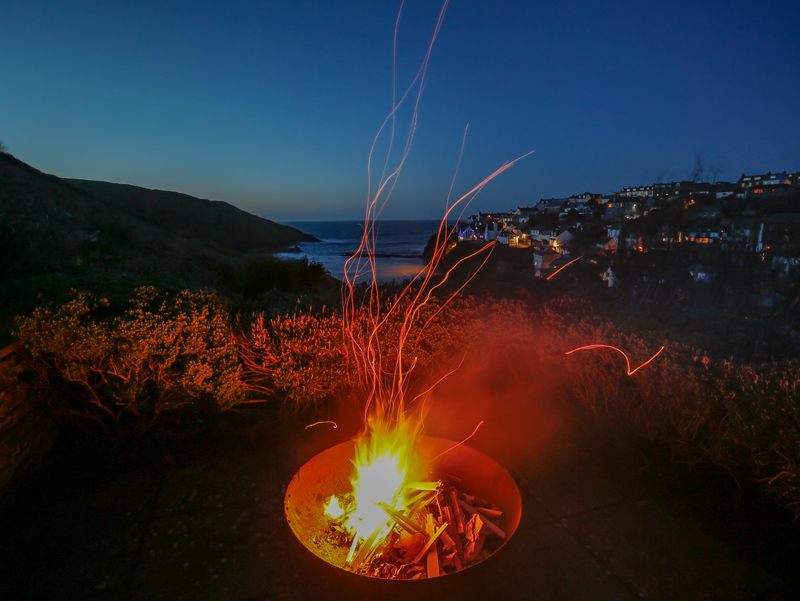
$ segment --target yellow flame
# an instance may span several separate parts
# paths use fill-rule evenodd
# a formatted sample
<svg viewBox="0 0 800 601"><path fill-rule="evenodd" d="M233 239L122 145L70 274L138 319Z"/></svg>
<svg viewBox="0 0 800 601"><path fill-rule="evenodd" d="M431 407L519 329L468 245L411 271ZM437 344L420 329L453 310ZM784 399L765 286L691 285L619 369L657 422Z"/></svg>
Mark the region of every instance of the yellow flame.
<svg viewBox="0 0 800 601"><path fill-rule="evenodd" d="M339 519L343 514L344 516L344 511L341 507L336 496L332 495L329 502L324 511L331 519L335 520Z"/></svg>
<svg viewBox="0 0 800 601"><path fill-rule="evenodd" d="M398 424L390 424L376 420L371 422L367 433L355 440L354 467L351 482L353 488L354 508L347 518L345 525L357 541L373 539L373 547L385 538L393 522L379 504L383 503L400 512L406 510L408 497L405 487L408 482L419 480L423 474L422 463L417 454L419 427L416 421L408 419Z"/></svg>

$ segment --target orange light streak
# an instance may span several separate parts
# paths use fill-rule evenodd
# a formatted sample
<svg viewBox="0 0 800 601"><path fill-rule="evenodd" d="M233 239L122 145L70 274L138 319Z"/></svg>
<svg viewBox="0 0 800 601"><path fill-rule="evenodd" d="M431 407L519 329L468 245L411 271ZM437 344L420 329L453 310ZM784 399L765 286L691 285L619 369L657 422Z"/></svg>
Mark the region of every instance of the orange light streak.
<svg viewBox="0 0 800 601"><path fill-rule="evenodd" d="M309 428L324 424L332 424L333 428L337 430L338 426L335 421L326 420L322 420L324 421L319 421L305 426L304 430L308 430Z"/></svg>
<svg viewBox="0 0 800 601"><path fill-rule="evenodd" d="M564 265L558 269L552 274L546 278L546 281L548 281L556 275L561 271L570 265L576 262L582 258L583 257L579 257Z"/></svg>
<svg viewBox="0 0 800 601"><path fill-rule="evenodd" d="M431 461L433 461L457 448L465 443L470 439L476 434L478 430L484 422L482 419L477 425L474 431L467 437L458 443L449 448L438 455Z"/></svg>
<svg viewBox="0 0 800 601"><path fill-rule="evenodd" d="M625 358L627 365L627 375L631 376L639 370L653 361L665 348L663 345L660 350L648 360L635 369L631 370L631 364L627 354L618 348L609 345L601 344L594 344L581 347L565 353L567 355L583 350L588 350L606 348L614 350L622 354Z"/></svg>
<svg viewBox="0 0 800 601"><path fill-rule="evenodd" d="M400 512L408 502L408 482L416 480L424 473L417 452L417 443L424 427L425 401L416 404L413 412L406 412L407 406L428 394L430 389L406 402L410 377L417 364L416 357L407 356L408 343L416 338L417 344L433 318L459 294L485 264L494 248L494 242L459 260L441 276L436 272L447 252L447 241L455 230L449 230L448 221L460 207L459 219L476 195L491 181L533 151L505 163L454 202L451 197L463 153L467 129L464 133L459 159L446 201L446 210L437 229L432 259L388 303L384 300L376 276L377 221L393 191L409 154L417 127L420 103L434 44L439 34L448 4L445 0L420 67L409 85L398 100L396 59L397 39L402 4L395 23L392 92L392 107L373 140L367 163L368 176L367 199L362 236L358 248L345 263L342 286L342 331L350 374L364 394L363 418L364 430L355 440L352 482L356 508L347 517L348 529L355 534L348 560L357 568L386 534L387 522L385 507ZM479 268L454 291L424 324L419 324L422 309L431 301L432 294L446 282L457 267L483 252L484 256ZM408 130L396 164L392 164L393 148L397 134L397 113L406 101L412 101ZM388 151L373 191L372 170L373 156L382 135L388 135ZM357 277L364 271L372 273L372 282L361 287L356 284ZM480 421L470 436L438 456L444 455L472 438L484 422ZM334 422L323 421L308 425L306 429L321 424Z"/></svg>

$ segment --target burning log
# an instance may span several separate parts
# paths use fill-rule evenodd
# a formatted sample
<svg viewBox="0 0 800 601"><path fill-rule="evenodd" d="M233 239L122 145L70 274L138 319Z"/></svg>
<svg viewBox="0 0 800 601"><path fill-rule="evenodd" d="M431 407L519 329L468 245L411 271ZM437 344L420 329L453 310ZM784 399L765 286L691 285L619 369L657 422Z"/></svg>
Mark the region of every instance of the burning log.
<svg viewBox="0 0 800 601"><path fill-rule="evenodd" d="M503 531L489 520L485 518L481 519L482 512L477 508L458 498L458 503L462 508L473 516L473 518L477 517L484 525L501 538L505 539L506 535L504 531Z"/></svg>
<svg viewBox="0 0 800 601"><path fill-rule="evenodd" d="M405 484L405 488L409 490L422 491L437 491L441 483L437 481L432 482L409 482Z"/></svg>
<svg viewBox="0 0 800 601"><path fill-rule="evenodd" d="M474 507L477 511L486 516L492 518L498 518L502 516L503 512L499 510L483 507Z"/></svg>
<svg viewBox="0 0 800 601"><path fill-rule="evenodd" d="M468 562L474 561L483 550L483 545L486 534L484 527L485 523L478 513L473 515L465 527L464 560Z"/></svg>
<svg viewBox="0 0 800 601"><path fill-rule="evenodd" d="M450 493L452 504L452 508L454 513L457 530L459 534L464 534L465 530L465 522L464 515L458 501L457 491L453 490Z"/></svg>
<svg viewBox="0 0 800 601"><path fill-rule="evenodd" d="M439 559L435 543L438 537L444 530L444 526L435 533L432 513L428 513L426 523L426 528L429 538L428 542L423 550L426 554L427 574L428 578L439 577Z"/></svg>
<svg viewBox="0 0 800 601"><path fill-rule="evenodd" d="M458 532L452 507L448 506L443 506L444 518L447 523L448 527L446 531L452 540L454 540L458 555L463 554L463 550L460 537Z"/></svg>
<svg viewBox="0 0 800 601"><path fill-rule="evenodd" d="M382 509L402 527L412 534L420 533L421 529L417 527L407 518L392 508L384 502L380 502L376 504Z"/></svg>
<svg viewBox="0 0 800 601"><path fill-rule="evenodd" d="M429 539L423 548L411 563L415 564L420 562L422 558L431 548L435 551L435 547L433 546L436 541L443 533L447 525L443 525L437 529L435 529L432 515L428 513L426 523L426 529ZM428 562L430 565L430 557Z"/></svg>
<svg viewBox="0 0 800 601"><path fill-rule="evenodd" d="M424 527L411 520L413 511L406 515L383 502L376 503L386 514L390 520L359 545L355 536L351 548L351 556L355 551L355 557L350 563L350 570L382 578L399 579L433 578L449 572L459 571L488 555L485 544L487 536L495 535L501 540L506 539L506 533L493 522L488 513L499 518L503 511L471 504L454 488L441 494L449 498L452 504L442 503L439 494L432 496L428 493L435 489L431 486L425 490L427 496L419 497L415 495L416 503L425 502L417 511L424 515ZM463 534L458 533L456 507L460 511L464 523ZM376 538L382 530L387 528L391 533L383 543L376 542ZM472 502L479 503L472 497L468 497ZM431 483L440 487L442 483ZM465 513L471 516L465 520Z"/></svg>

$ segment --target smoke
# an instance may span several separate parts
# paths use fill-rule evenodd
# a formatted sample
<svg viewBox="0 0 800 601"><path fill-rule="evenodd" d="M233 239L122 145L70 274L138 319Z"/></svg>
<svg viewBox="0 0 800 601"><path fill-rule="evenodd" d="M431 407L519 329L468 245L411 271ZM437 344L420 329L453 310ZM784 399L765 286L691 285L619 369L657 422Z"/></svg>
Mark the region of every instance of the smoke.
<svg viewBox="0 0 800 601"><path fill-rule="evenodd" d="M489 319L482 324L484 332L466 352L465 358L459 369L433 389L428 400L429 408L425 421L425 434L459 441L470 435L482 419L484 424L467 444L484 452L508 468L530 464L532 458L546 456L565 425L567 405L559 396L558 376L554 371L554 363L547 360L548 351L540 345L534 328L524 323L509 324L506 319Z"/></svg>

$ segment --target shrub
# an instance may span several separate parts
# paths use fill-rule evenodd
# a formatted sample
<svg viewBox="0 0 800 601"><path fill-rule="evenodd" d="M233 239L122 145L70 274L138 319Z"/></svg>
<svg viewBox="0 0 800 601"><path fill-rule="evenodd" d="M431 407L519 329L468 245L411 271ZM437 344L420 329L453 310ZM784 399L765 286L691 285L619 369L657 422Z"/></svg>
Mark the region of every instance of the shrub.
<svg viewBox="0 0 800 601"><path fill-rule="evenodd" d="M314 261L310 261L305 257L298 259L288 259L272 256L252 258L246 262L240 272L233 270L226 270L221 274L223 283L234 291L247 297L255 297L266 293L274 289L290 292L294 292L317 284L326 274L324 266Z"/></svg>
<svg viewBox="0 0 800 601"><path fill-rule="evenodd" d="M152 287L141 287L125 302L118 305L91 293L74 291L72 299L62 304L37 307L30 316L19 318L16 334L21 340L28 385L50 413L89 429L97 429L107 436L139 434L177 414L179 410L204 403L226 410L244 400L246 390L239 378L241 369L230 332L228 311L221 298L212 293L187 291L169 296Z"/></svg>
<svg viewBox="0 0 800 601"><path fill-rule="evenodd" d="M341 318L336 314L323 315L303 314L288 315L269 318L261 314L252 323L249 336L239 338L240 353L246 366L243 376L253 391L270 393L276 391L282 394L287 407L297 410L311 408L333 397L347 386L348 382L342 339Z"/></svg>
<svg viewBox="0 0 800 601"><path fill-rule="evenodd" d="M246 366L243 376L253 390L264 392L278 391L283 395L287 407L296 410L314 407L352 387L362 385L352 356L353 350L344 338L341 312L299 313L270 317L259 314L250 325L249 335L239 338L240 352ZM405 368L414 365L414 374L422 375L450 360L467 345L472 334L466 326L469 319L478 309L478 304L465 299L446 305L434 298L420 308L419 316L406 338L402 349ZM400 304L379 325L380 372L390 379L400 351L400 333L403 328L403 309L412 301L405 297L399 300ZM372 323L367 305L355 310L352 326L361 345L367 345ZM385 300L385 307L391 307L399 299L395 297Z"/></svg>
<svg viewBox="0 0 800 601"><path fill-rule="evenodd" d="M601 350L572 355L563 360L565 387L573 400L597 418L600 426L616 439L667 451L671 462L692 468L711 467L726 471L739 483L747 480L800 518L800 410L797 402L800 385L800 363L792 359L763 364L743 364L724 359L712 360L705 353L675 342L668 342L666 350L653 362L631 376L626 376L624 360L618 353ZM592 343L611 344L631 353L634 367L652 356L658 346L596 317L587 316L573 321L554 319L546 336L554 338L565 351Z"/></svg>

